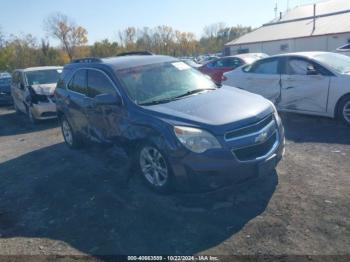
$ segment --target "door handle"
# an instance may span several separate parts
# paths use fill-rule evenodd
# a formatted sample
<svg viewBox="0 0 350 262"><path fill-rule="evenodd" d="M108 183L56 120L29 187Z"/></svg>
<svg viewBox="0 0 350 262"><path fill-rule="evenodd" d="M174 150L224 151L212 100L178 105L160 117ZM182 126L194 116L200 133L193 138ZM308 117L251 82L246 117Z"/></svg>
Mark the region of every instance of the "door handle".
<svg viewBox="0 0 350 262"><path fill-rule="evenodd" d="M293 86L290 86L283 88L286 89L286 90L296 88Z"/></svg>

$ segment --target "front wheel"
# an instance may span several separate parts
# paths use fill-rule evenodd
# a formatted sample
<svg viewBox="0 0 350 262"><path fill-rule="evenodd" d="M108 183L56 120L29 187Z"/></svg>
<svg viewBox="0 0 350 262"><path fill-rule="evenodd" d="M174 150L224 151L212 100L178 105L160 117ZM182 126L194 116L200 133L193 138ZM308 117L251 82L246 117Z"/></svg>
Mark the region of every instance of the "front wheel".
<svg viewBox="0 0 350 262"><path fill-rule="evenodd" d="M159 193L169 193L172 188L171 182L172 178L171 170L164 154L156 147L150 144L143 144L138 151L138 161L140 171L143 178L147 185L155 191Z"/></svg>
<svg viewBox="0 0 350 262"><path fill-rule="evenodd" d="M343 122L350 126L350 95L348 95L341 100L339 104L338 113L339 118L343 120Z"/></svg>
<svg viewBox="0 0 350 262"><path fill-rule="evenodd" d="M33 111L32 107L30 106L28 106L27 109L27 113L29 120L32 124L37 124L38 122L38 121L35 117L32 111Z"/></svg>
<svg viewBox="0 0 350 262"><path fill-rule="evenodd" d="M80 148L82 145L82 139L76 134L74 132L70 124L66 118L62 116L61 121L61 126L62 134L66 144L71 148L76 149Z"/></svg>

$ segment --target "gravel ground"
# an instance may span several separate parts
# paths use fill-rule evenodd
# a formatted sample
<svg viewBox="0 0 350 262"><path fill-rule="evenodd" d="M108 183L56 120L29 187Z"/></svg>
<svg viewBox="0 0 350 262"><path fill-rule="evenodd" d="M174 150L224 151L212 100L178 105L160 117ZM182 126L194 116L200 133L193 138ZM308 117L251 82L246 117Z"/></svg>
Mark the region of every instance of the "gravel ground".
<svg viewBox="0 0 350 262"><path fill-rule="evenodd" d="M216 192L204 194L176 194L165 196L155 194L146 188L138 176L134 176L130 170L128 160L123 151L117 148L102 149L96 146L78 151L72 151L65 146L56 120L42 123L36 126L29 124L24 115L16 115L12 108L0 107L0 255L86 255L92 260L99 255L128 254L162 254L183 255L197 254L220 255L276 255L281 256L290 255L328 255L327 261L337 259L331 255L350 255L350 128L330 119L289 114L282 115L286 131L286 154L274 174L264 178ZM42 256L32 258L36 261Z"/></svg>

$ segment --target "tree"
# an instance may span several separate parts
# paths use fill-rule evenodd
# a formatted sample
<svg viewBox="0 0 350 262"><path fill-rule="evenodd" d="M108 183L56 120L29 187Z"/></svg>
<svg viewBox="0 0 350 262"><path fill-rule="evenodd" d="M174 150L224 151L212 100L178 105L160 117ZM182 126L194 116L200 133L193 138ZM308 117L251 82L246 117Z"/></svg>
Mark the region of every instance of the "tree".
<svg viewBox="0 0 350 262"><path fill-rule="evenodd" d="M5 37L1 29L1 26L0 28L0 48L2 48L4 46L5 42Z"/></svg>
<svg viewBox="0 0 350 262"><path fill-rule="evenodd" d="M120 50L120 48L117 42L111 42L107 39L105 39L99 42L95 42L93 46L92 45L90 49L91 51L91 55L95 57L107 57L114 56L118 54Z"/></svg>
<svg viewBox="0 0 350 262"><path fill-rule="evenodd" d="M88 40L87 35L88 34L86 29L80 26L78 26L67 16L61 13L54 13L44 20L44 27L47 33L51 36L59 40L63 48L71 61L77 55L77 51L82 49L80 48L87 44Z"/></svg>
<svg viewBox="0 0 350 262"><path fill-rule="evenodd" d="M200 44L204 50L209 53L213 53L221 51L226 43L235 39L243 35L252 31L252 27L246 27L239 25L232 27L228 27L223 23L218 23L207 26L205 26L203 30L203 36L200 40Z"/></svg>
<svg viewBox="0 0 350 262"><path fill-rule="evenodd" d="M222 23L215 23L204 27L203 32L204 30L204 37L211 39L217 38L219 36L219 32L223 30L226 26L225 24L221 22Z"/></svg>
<svg viewBox="0 0 350 262"><path fill-rule="evenodd" d="M122 46L127 50L132 50L136 48L136 38L137 34L136 33L137 31L135 27L129 27L122 31L119 31L118 36L119 34L119 39Z"/></svg>

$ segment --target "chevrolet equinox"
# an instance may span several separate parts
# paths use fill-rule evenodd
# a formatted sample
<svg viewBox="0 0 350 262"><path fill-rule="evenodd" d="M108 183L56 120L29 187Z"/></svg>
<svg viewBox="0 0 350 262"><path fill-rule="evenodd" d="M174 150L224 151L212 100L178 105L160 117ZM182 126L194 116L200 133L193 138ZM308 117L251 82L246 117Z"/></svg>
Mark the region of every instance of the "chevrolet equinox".
<svg viewBox="0 0 350 262"><path fill-rule="evenodd" d="M257 177L271 174L282 157L284 149L284 131L278 114L273 104L261 96L230 87L218 86L204 75L186 64L172 57L147 54L128 55L102 59L88 58L76 60L65 66L55 92L58 116L60 120L63 136L67 145L72 148L79 148L87 138L94 141L122 146L132 154L133 160L144 180L150 187L159 192L166 192L173 188L180 190L213 190L226 185L240 182Z"/></svg>

